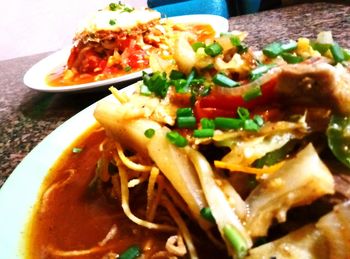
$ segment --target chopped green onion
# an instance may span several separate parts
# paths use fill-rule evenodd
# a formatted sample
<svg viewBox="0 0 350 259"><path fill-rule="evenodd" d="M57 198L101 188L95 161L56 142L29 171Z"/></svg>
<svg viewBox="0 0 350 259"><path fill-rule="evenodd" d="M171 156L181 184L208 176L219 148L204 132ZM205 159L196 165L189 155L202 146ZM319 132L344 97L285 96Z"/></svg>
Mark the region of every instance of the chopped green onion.
<svg viewBox="0 0 350 259"><path fill-rule="evenodd" d="M129 13L135 10L134 8L126 7L125 6L122 12L129 12Z"/></svg>
<svg viewBox="0 0 350 259"><path fill-rule="evenodd" d="M196 74L196 70L194 69L192 69L186 80L186 86L185 84L184 88L188 88L193 80L194 80Z"/></svg>
<svg viewBox="0 0 350 259"><path fill-rule="evenodd" d="M315 42L311 44L312 48L317 51L322 55L326 53L329 49L331 45L332 44L328 44Z"/></svg>
<svg viewBox="0 0 350 259"><path fill-rule="evenodd" d="M252 87L248 90L248 91L243 94L243 98L245 101L249 101L258 97L262 95L261 89L259 85L256 86Z"/></svg>
<svg viewBox="0 0 350 259"><path fill-rule="evenodd" d="M225 75L220 73L218 73L213 77L212 81L216 84L225 87L235 87L239 85L239 83L231 79Z"/></svg>
<svg viewBox="0 0 350 259"><path fill-rule="evenodd" d="M116 23L117 22L113 19L110 19L109 22L110 25L115 25Z"/></svg>
<svg viewBox="0 0 350 259"><path fill-rule="evenodd" d="M299 63L303 61L303 58L299 56L294 55L290 53L281 53L281 57L289 64L294 64Z"/></svg>
<svg viewBox="0 0 350 259"><path fill-rule="evenodd" d="M115 3L110 3L109 5L109 9L112 11L116 11L117 9L117 4Z"/></svg>
<svg viewBox="0 0 350 259"><path fill-rule="evenodd" d="M263 48L263 54L267 56L267 57L274 58L281 54L283 50L282 49L282 44L278 42L274 42L269 44Z"/></svg>
<svg viewBox="0 0 350 259"><path fill-rule="evenodd" d="M177 126L180 128L195 128L196 124L196 118L193 116L189 116L185 117L177 117Z"/></svg>
<svg viewBox="0 0 350 259"><path fill-rule="evenodd" d="M152 138L154 135L155 134L155 130L152 128L148 128L150 129L145 130L144 135L148 138Z"/></svg>
<svg viewBox="0 0 350 259"><path fill-rule="evenodd" d="M188 86L187 85L187 80L185 79L179 79L175 80L172 80L171 82L175 87L175 91L178 93L188 93L190 90Z"/></svg>
<svg viewBox="0 0 350 259"><path fill-rule="evenodd" d="M170 131L172 132L168 132L166 135L167 138L170 142L171 143L179 147L185 147L188 143L187 139L180 134L176 131Z"/></svg>
<svg viewBox="0 0 350 259"><path fill-rule="evenodd" d="M330 46L330 50L332 54L334 61L338 63L344 61L345 59L344 55L343 50L337 43L335 43Z"/></svg>
<svg viewBox="0 0 350 259"><path fill-rule="evenodd" d="M296 140L291 140L279 149L266 153L264 156L254 161L253 166L257 168L262 168L265 166L271 166L285 159L287 156L289 154L294 150L297 145L298 141Z"/></svg>
<svg viewBox="0 0 350 259"><path fill-rule="evenodd" d="M258 126L262 127L264 123L264 122L263 118L259 115L254 115L253 120L255 121Z"/></svg>
<svg viewBox="0 0 350 259"><path fill-rule="evenodd" d="M204 129L198 129L194 130L193 135L194 137L199 138L206 138L213 137L214 135L214 129L208 128Z"/></svg>
<svg viewBox="0 0 350 259"><path fill-rule="evenodd" d="M140 94L146 96L150 96L152 93L149 89L145 84L141 84L140 87Z"/></svg>
<svg viewBox="0 0 350 259"><path fill-rule="evenodd" d="M132 68L131 66L126 66L124 69L125 72L129 72Z"/></svg>
<svg viewBox="0 0 350 259"><path fill-rule="evenodd" d="M233 118L220 117L216 117L214 120L214 123L216 128L225 129L239 129L243 126L243 122L241 119Z"/></svg>
<svg viewBox="0 0 350 259"><path fill-rule="evenodd" d="M187 107L183 108L178 108L176 112L177 117L180 117L193 116L193 109L190 107Z"/></svg>
<svg viewBox="0 0 350 259"><path fill-rule="evenodd" d="M297 47L297 42L293 40L288 41L290 42L281 45L281 48L283 52L288 52L296 49Z"/></svg>
<svg viewBox="0 0 350 259"><path fill-rule="evenodd" d="M202 129L215 129L215 125L214 120L206 118L202 118L200 121Z"/></svg>
<svg viewBox="0 0 350 259"><path fill-rule="evenodd" d="M250 115L249 110L243 107L238 107L237 109L237 113L239 117L243 120L249 119Z"/></svg>
<svg viewBox="0 0 350 259"><path fill-rule="evenodd" d="M139 246L135 245L134 245L132 246L131 246L121 254L119 255L119 259L134 259L138 258L141 254L141 250Z"/></svg>
<svg viewBox="0 0 350 259"><path fill-rule="evenodd" d="M205 46L205 43L201 42L196 42L192 44L192 47L195 52L200 48L205 48L206 44Z"/></svg>
<svg viewBox="0 0 350 259"><path fill-rule="evenodd" d="M149 91L150 91L156 94L156 96L163 98L166 96L168 89L169 85L167 81L166 74L165 72L161 73L162 72L156 72L151 76L150 77L147 73L143 72L143 83L148 87Z"/></svg>
<svg viewBox="0 0 350 259"><path fill-rule="evenodd" d="M212 214L211 209L209 207L205 207L201 209L200 212L201 216L205 219L213 223L215 223L215 219Z"/></svg>
<svg viewBox="0 0 350 259"><path fill-rule="evenodd" d="M73 149L72 147L72 152L74 153L78 153L82 152L83 148L74 147Z"/></svg>
<svg viewBox="0 0 350 259"><path fill-rule="evenodd" d="M243 125L243 129L249 131L258 131L260 128L258 124L253 120L252 119L249 119L245 120Z"/></svg>
<svg viewBox="0 0 350 259"><path fill-rule="evenodd" d="M169 78L173 80L179 79L183 79L185 78L185 74L177 70L172 70L170 73Z"/></svg>
<svg viewBox="0 0 350 259"><path fill-rule="evenodd" d="M343 47L343 51L344 57L346 61L350 60L350 50L344 49Z"/></svg>
<svg viewBox="0 0 350 259"><path fill-rule="evenodd" d="M230 39L231 42L233 46L235 46L237 48L237 52L241 54L242 53L246 52L248 48L245 44L243 44L238 36L232 36Z"/></svg>
<svg viewBox="0 0 350 259"><path fill-rule="evenodd" d="M234 227L229 225L225 225L223 229L224 235L227 240L230 244L234 250L236 254L237 258L244 258L247 253L247 245L244 239L238 231Z"/></svg>
<svg viewBox="0 0 350 259"><path fill-rule="evenodd" d="M217 56L217 55L221 54L223 49L221 45L217 43L213 43L205 47L205 53L210 56L213 57Z"/></svg>
<svg viewBox="0 0 350 259"><path fill-rule="evenodd" d="M276 65L274 64L268 64L266 65L260 65L251 71L250 72L250 79L253 81L257 79L263 75L263 74L267 72Z"/></svg>

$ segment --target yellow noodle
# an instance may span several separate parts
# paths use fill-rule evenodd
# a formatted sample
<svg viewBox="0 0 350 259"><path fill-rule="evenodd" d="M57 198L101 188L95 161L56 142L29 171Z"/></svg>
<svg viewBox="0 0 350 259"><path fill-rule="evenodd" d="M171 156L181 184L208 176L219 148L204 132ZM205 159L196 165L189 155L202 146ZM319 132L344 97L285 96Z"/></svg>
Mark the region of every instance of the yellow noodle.
<svg viewBox="0 0 350 259"><path fill-rule="evenodd" d="M122 104L126 103L130 100L129 99L124 93L122 93L116 88L112 86L109 89L110 91L117 100Z"/></svg>
<svg viewBox="0 0 350 259"><path fill-rule="evenodd" d="M132 188L146 181L147 180L149 175L144 173L145 174L141 174L138 178L130 180L128 183L128 187L131 188Z"/></svg>
<svg viewBox="0 0 350 259"><path fill-rule="evenodd" d="M139 225L145 227L149 229L153 229L161 231L176 231L176 228L172 226L168 225L160 224L153 223L139 218L134 215L131 211L129 205L129 190L127 186L128 180L126 171L123 165L119 165L119 173L121 186L121 190L122 196L121 194L122 206L123 210L126 215L130 220Z"/></svg>
<svg viewBox="0 0 350 259"><path fill-rule="evenodd" d="M127 157L126 157L120 144L118 143L116 143L117 150L119 157L123 163L126 167L135 171L144 172L148 172L153 168L150 166L148 166L136 163L132 161Z"/></svg>
<svg viewBox="0 0 350 259"><path fill-rule="evenodd" d="M146 217L149 221L151 219L148 217L151 205L152 200L153 202L154 196L154 188L156 180L159 174L159 169L155 167L152 167L149 178L148 182L147 191L147 202Z"/></svg>
<svg viewBox="0 0 350 259"><path fill-rule="evenodd" d="M158 187L155 198L154 198L152 203L151 204L147 215L147 219L152 221L153 220L154 220L155 215L157 207L158 207L161 197L162 193L163 193L164 185L163 186L162 182L158 182Z"/></svg>
<svg viewBox="0 0 350 259"><path fill-rule="evenodd" d="M100 246L96 246L89 249L79 250L71 250L67 251L56 249L53 248L49 246L47 249L48 250L50 254L54 255L56 257L75 257L82 256L91 255L98 252L108 251L115 247L115 243L111 245L102 247Z"/></svg>
<svg viewBox="0 0 350 259"><path fill-rule="evenodd" d="M181 233L184 239L191 258L192 259L198 258L197 253L190 234L189 230L181 217L179 213L170 201L169 199L163 196L162 203L165 207L178 226Z"/></svg>
<svg viewBox="0 0 350 259"><path fill-rule="evenodd" d="M49 187L47 189L42 196L41 204L40 209L41 211L45 211L46 209L47 202L51 193L55 190L67 184L75 173L76 173L76 170L74 169L69 169L71 170L67 170L68 176L64 179L54 183Z"/></svg>

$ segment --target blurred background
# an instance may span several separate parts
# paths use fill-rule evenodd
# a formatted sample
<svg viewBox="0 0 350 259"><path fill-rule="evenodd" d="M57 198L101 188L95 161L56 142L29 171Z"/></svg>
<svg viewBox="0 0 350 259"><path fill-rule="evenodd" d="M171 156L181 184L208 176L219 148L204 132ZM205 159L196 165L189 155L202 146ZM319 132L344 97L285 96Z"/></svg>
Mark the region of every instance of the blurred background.
<svg viewBox="0 0 350 259"><path fill-rule="evenodd" d="M0 30L2 34L0 42L0 60L12 59L17 57L58 50L71 44L76 30L83 19L91 13L108 5L112 0L85 1L81 0L62 0L58 1L36 0L27 1L25 0L14 0L10 1L2 1L2 13L0 17ZM197 12L202 13L215 12L227 17L276 8L283 6L306 2L316 2L318 1L292 0L209 0L204 4L205 0L124 0L123 2L136 7L149 6L156 9L170 16L181 14L180 12L190 13ZM328 2L340 2L350 4L350 0L341 1L333 0L328 0ZM191 3L195 5L196 9L191 7ZM197 5L199 1L202 5ZM214 8L208 8L209 5Z"/></svg>

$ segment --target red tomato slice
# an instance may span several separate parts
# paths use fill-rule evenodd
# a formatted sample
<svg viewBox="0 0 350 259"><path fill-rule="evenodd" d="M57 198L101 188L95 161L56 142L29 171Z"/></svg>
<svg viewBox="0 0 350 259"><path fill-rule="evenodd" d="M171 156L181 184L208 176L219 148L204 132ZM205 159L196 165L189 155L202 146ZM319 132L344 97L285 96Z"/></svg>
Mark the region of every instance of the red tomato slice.
<svg viewBox="0 0 350 259"><path fill-rule="evenodd" d="M236 112L238 107L244 107L248 109L252 109L260 105L267 104L273 101L275 96L274 91L276 84L276 79L273 79L261 86L262 95L254 99L247 101L245 101L241 95L213 93L207 96L201 98L196 101L195 106L195 114L198 120L202 118L229 117L233 117L236 116Z"/></svg>

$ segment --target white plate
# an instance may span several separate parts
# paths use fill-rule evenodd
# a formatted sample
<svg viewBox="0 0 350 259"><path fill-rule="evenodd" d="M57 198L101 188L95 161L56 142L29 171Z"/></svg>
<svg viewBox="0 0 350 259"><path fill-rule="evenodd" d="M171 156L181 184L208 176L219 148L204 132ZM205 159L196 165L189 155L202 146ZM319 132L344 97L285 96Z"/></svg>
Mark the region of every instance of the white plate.
<svg viewBox="0 0 350 259"><path fill-rule="evenodd" d="M77 114L65 122L50 134L31 151L14 170L0 190L0 259L7 259L24 258L24 246L23 232L32 212L33 206L37 200L40 187L49 170L67 147L91 126L97 121L93 118L93 113L96 103L95 103ZM134 84L121 90L122 92L131 93L134 89ZM105 98L115 98L110 95Z"/></svg>
<svg viewBox="0 0 350 259"><path fill-rule="evenodd" d="M49 92L70 92L90 90L113 84L117 84L141 77L142 71L137 72L109 79L93 82L68 86L49 86L45 80L46 76L55 69L65 65L69 56L70 51L70 47L54 53L41 60L28 70L24 77L24 82L28 87L38 91ZM214 15L187 15L183 16L180 16L168 18L177 23L204 23L211 24L218 35L221 32L227 32L229 28L228 21L226 18ZM150 73L151 69L147 68L144 72Z"/></svg>

